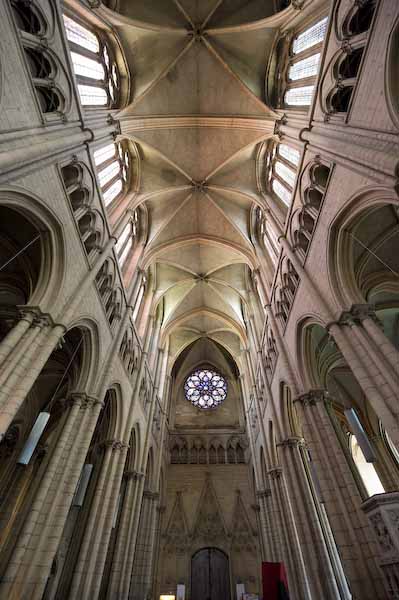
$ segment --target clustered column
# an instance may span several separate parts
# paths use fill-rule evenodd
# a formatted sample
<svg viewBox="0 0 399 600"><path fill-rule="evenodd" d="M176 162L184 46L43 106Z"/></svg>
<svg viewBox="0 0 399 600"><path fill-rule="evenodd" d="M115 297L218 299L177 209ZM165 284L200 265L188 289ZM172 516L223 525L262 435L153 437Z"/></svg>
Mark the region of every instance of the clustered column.
<svg viewBox="0 0 399 600"><path fill-rule="evenodd" d="M101 408L102 403L83 394L74 394L68 401L70 405L64 425L46 469L35 498L26 519L6 572L0 585L0 591L5 597L18 599L24 597L41 600L51 570L51 566L61 538L65 522L79 478Z"/></svg>
<svg viewBox="0 0 399 600"><path fill-rule="evenodd" d="M387 597L382 587L381 575L377 564L378 550L369 524L361 509L362 500L334 426L328 394L323 390L311 390L295 399L303 426L303 432L310 451L322 497L332 527L352 593L363 600L381 598Z"/></svg>

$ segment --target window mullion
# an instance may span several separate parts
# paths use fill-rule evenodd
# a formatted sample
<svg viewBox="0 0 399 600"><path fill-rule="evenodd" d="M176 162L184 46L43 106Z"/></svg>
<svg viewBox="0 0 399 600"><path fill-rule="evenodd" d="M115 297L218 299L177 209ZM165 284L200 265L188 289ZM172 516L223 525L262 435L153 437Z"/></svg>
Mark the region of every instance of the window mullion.
<svg viewBox="0 0 399 600"><path fill-rule="evenodd" d="M313 76L309 77L298 79L294 81L288 79L287 82L287 88L285 89L290 89L303 87L308 86L315 86L317 78L317 76Z"/></svg>
<svg viewBox="0 0 399 600"><path fill-rule="evenodd" d="M117 180L121 180L123 185L122 175L121 177L121 172L119 171L115 176L102 187L101 188L102 193L106 192Z"/></svg>
<svg viewBox="0 0 399 600"><path fill-rule="evenodd" d="M273 178L277 180L292 194L293 190L289 184L280 176L274 171L273 172Z"/></svg>
<svg viewBox="0 0 399 600"><path fill-rule="evenodd" d="M324 41L323 41L297 54L290 54L289 61L290 64L293 64L311 56L318 53L321 53L323 47Z"/></svg>
<svg viewBox="0 0 399 600"><path fill-rule="evenodd" d="M103 64L103 62L101 52L100 53L96 53L79 45L72 41L68 41L69 46L71 51L86 57L90 59L95 60ZM106 67L104 64L104 68L106 69Z"/></svg>

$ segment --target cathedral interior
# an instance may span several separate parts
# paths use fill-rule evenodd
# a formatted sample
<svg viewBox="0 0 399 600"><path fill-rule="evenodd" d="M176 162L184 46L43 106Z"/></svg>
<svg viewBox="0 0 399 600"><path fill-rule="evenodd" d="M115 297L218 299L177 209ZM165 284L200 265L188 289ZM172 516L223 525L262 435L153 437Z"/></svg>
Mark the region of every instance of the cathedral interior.
<svg viewBox="0 0 399 600"><path fill-rule="evenodd" d="M397 0L1 0L0 13L0 600L399 600L399 4Z"/></svg>

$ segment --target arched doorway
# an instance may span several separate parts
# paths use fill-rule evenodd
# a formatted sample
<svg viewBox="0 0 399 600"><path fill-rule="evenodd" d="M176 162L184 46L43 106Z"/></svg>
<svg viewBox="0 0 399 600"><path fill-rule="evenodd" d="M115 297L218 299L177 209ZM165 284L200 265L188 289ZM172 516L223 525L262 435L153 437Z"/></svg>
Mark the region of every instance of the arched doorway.
<svg viewBox="0 0 399 600"><path fill-rule="evenodd" d="M229 561L227 555L217 548L203 548L193 555L191 563L191 600L230 600L230 590Z"/></svg>

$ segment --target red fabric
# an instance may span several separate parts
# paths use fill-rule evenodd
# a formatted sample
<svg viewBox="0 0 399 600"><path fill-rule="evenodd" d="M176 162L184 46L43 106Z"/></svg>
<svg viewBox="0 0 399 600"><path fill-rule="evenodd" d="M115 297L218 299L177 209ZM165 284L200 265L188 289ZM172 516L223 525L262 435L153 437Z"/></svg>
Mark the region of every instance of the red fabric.
<svg viewBox="0 0 399 600"><path fill-rule="evenodd" d="M284 564L279 562L280 563L262 562L262 569L263 593L263 600L284 600L289 598L288 591L287 579Z"/></svg>

